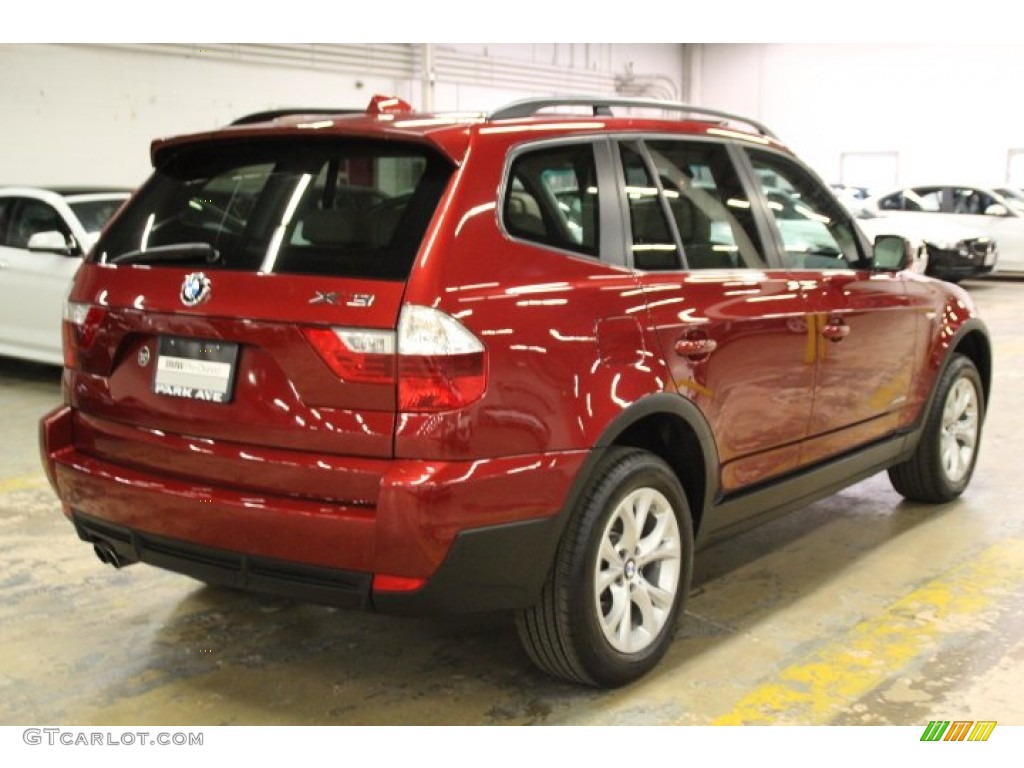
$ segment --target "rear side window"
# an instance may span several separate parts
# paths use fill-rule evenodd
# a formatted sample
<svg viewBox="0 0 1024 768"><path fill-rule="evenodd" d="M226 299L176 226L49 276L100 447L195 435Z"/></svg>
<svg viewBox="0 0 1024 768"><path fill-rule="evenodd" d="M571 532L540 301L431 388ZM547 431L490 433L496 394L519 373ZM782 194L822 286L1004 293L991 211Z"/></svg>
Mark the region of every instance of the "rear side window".
<svg viewBox="0 0 1024 768"><path fill-rule="evenodd" d="M674 140L657 140L644 143L657 174L682 245L688 269L764 268L765 264L762 248L753 219L750 202L724 145L711 142L690 142Z"/></svg>
<svg viewBox="0 0 1024 768"><path fill-rule="evenodd" d="M879 201L879 208L883 210L899 210L917 212L940 212L942 205L942 188L921 188L919 189L907 189L883 198Z"/></svg>
<svg viewBox="0 0 1024 768"><path fill-rule="evenodd" d="M68 201L69 206L75 214L85 231L91 233L101 231L103 227L124 202L120 197L110 199L99 199L79 201Z"/></svg>
<svg viewBox="0 0 1024 768"><path fill-rule="evenodd" d="M599 217L596 166L591 144L580 144L545 148L520 154L511 165L502 208L502 216L505 229L511 236L562 249L596 257L599 251Z"/></svg>
<svg viewBox="0 0 1024 768"><path fill-rule="evenodd" d="M639 144L633 143L620 145L620 153L625 183L625 191L629 213L634 266L643 270L672 270L680 268L678 249L660 200L657 185L641 153Z"/></svg>
<svg viewBox="0 0 1024 768"><path fill-rule="evenodd" d="M452 171L451 163L425 148L378 142L299 142L267 140L186 148L158 170L95 249L96 258L105 261L129 260L135 263L201 263L205 269L217 269L391 279L405 279Z"/></svg>

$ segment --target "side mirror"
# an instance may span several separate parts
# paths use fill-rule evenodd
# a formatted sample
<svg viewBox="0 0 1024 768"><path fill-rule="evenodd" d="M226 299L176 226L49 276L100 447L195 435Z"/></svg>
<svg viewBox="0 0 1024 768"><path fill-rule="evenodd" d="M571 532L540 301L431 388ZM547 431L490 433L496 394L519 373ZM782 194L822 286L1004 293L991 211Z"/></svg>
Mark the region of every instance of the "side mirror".
<svg viewBox="0 0 1024 768"><path fill-rule="evenodd" d="M45 231L32 234L28 241L28 251L54 253L67 256L78 255L78 249L72 238L65 239L64 235L57 231Z"/></svg>
<svg viewBox="0 0 1024 768"><path fill-rule="evenodd" d="M907 268L913 263L914 255L914 248L908 240L900 236L894 235L878 235L874 241L872 267L877 270L892 272L902 271Z"/></svg>
<svg viewBox="0 0 1024 768"><path fill-rule="evenodd" d="M993 203L986 208L984 213L987 216L1007 217L1010 213L1004 205L997 203Z"/></svg>

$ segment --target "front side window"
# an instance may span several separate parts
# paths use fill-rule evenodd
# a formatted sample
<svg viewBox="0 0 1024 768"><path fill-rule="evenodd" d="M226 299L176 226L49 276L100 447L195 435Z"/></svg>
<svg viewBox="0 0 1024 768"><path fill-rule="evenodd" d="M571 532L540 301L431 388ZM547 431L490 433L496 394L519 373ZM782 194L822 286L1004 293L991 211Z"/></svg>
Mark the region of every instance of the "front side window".
<svg viewBox="0 0 1024 768"><path fill-rule="evenodd" d="M589 143L549 147L526 152L516 157L510 168L502 208L502 219L505 230L514 237L590 256L597 256L599 252L599 219L597 175L593 147Z"/></svg>
<svg viewBox="0 0 1024 768"><path fill-rule="evenodd" d="M950 190L951 196L951 209L954 214L983 215L997 202L994 197L978 189L955 187Z"/></svg>
<svg viewBox="0 0 1024 768"><path fill-rule="evenodd" d="M106 261L200 263L207 269L216 269L390 279L405 279L452 171L449 161L419 146L367 141L331 142L264 141L187 147L159 169L97 245L96 258Z"/></svg>
<svg viewBox="0 0 1024 768"><path fill-rule="evenodd" d="M5 245L14 248L27 249L29 240L32 236L39 233L56 231L68 238L71 234L70 229L57 210L47 203L31 198L21 198L19 203L15 205L8 221L5 238Z"/></svg>
<svg viewBox="0 0 1024 768"><path fill-rule="evenodd" d="M849 269L861 264L863 260L853 223L832 195L804 169L786 157L757 150L747 150L769 212L776 226L783 248L782 256L785 268L802 269Z"/></svg>

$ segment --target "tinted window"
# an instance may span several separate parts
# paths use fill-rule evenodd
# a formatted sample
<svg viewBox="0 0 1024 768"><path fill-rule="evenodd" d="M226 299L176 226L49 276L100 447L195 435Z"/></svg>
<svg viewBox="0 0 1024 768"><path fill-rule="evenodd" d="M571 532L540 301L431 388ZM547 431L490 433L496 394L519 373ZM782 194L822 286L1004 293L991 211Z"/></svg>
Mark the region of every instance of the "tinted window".
<svg viewBox="0 0 1024 768"><path fill-rule="evenodd" d="M103 227L124 202L123 199L97 200L69 202L69 206L75 214L85 231L92 233L101 231Z"/></svg>
<svg viewBox="0 0 1024 768"><path fill-rule="evenodd" d="M624 144L619 147L625 182L625 192L629 211L634 265L639 269L648 270L666 269L670 270L679 269L681 265L676 240L670 228L655 180L643 157L638 144Z"/></svg>
<svg viewBox="0 0 1024 768"><path fill-rule="evenodd" d="M849 217L828 190L804 169L786 157L756 150L748 150L769 211L776 225L783 247L784 267L801 269L833 269L850 268L862 261L854 226Z"/></svg>
<svg viewBox="0 0 1024 768"><path fill-rule="evenodd" d="M997 202L992 196L980 190L969 188L956 188L950 189L951 201L951 209L954 214L984 215L989 208Z"/></svg>
<svg viewBox="0 0 1024 768"><path fill-rule="evenodd" d="M29 198L20 198L18 204L13 206L13 210L9 216L5 237L5 244L11 247L24 249L28 247L28 242L32 235L42 232L56 231L67 237L72 233L57 210L47 203Z"/></svg>
<svg viewBox="0 0 1024 768"><path fill-rule="evenodd" d="M452 170L447 161L425 149L380 142L291 142L269 141L208 145L183 150L157 172L96 247L98 258L109 260L123 254L185 243L205 243L217 250L217 261L203 268L405 279Z"/></svg>
<svg viewBox="0 0 1024 768"><path fill-rule="evenodd" d="M882 198L879 202L879 208L883 210L899 210L915 212L940 212L942 205L942 188L930 187L928 188L907 189Z"/></svg>
<svg viewBox="0 0 1024 768"><path fill-rule="evenodd" d="M596 168L592 146L588 144L544 148L517 156L512 164L502 207L503 222L506 230L512 236L596 257L599 251L599 219Z"/></svg>
<svg viewBox="0 0 1024 768"><path fill-rule="evenodd" d="M0 198L0 245L8 246L7 236L8 226L11 220L14 206L15 198Z"/></svg>
<svg viewBox="0 0 1024 768"><path fill-rule="evenodd" d="M688 269L755 267L764 267L763 253L753 220L750 202L739 180L725 147L715 143L661 140L647 142L646 147L657 173L682 244Z"/></svg>

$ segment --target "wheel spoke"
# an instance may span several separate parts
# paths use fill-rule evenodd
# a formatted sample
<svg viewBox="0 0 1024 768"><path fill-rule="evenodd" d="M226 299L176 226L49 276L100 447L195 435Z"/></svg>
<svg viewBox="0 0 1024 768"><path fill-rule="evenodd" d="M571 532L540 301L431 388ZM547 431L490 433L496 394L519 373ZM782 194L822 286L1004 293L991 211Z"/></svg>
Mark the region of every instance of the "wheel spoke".
<svg viewBox="0 0 1024 768"><path fill-rule="evenodd" d="M656 514L656 519L655 526L647 536L645 536L638 542L637 551L638 558L643 558L648 552L657 548L662 542L665 537L665 533L674 520L671 510L659 510Z"/></svg>
<svg viewBox="0 0 1024 768"><path fill-rule="evenodd" d="M681 552L679 540L676 537L659 542L657 546L649 551L640 553L636 559L638 566L642 568L657 561L666 559L677 560L681 558Z"/></svg>
<svg viewBox="0 0 1024 768"><path fill-rule="evenodd" d="M610 608L607 614L602 617L602 622L607 633L617 634L619 630L624 615L629 613L629 608L630 602L628 592L628 588L624 585L620 584L609 587L608 591L611 595L612 601Z"/></svg>
<svg viewBox="0 0 1024 768"><path fill-rule="evenodd" d="M616 511L615 516L622 522L622 535L619 543L627 552L631 553L635 550L638 534L632 505L628 499L621 503Z"/></svg>
<svg viewBox="0 0 1024 768"><path fill-rule="evenodd" d="M661 623L653 605L651 595L646 585L639 585L631 594L632 602L638 607L640 614L640 623L636 630L644 630L646 634L653 636L657 634Z"/></svg>
<svg viewBox="0 0 1024 768"><path fill-rule="evenodd" d="M621 566L612 566L599 572L595 584L595 590L599 596L610 586L615 582L622 578L622 570Z"/></svg>
<svg viewBox="0 0 1024 768"><path fill-rule="evenodd" d="M671 608L675 596L674 593L660 588L649 582L645 583L645 589L653 605L658 609L667 613Z"/></svg>
<svg viewBox="0 0 1024 768"><path fill-rule="evenodd" d="M602 538L599 553L599 567L601 562L605 562L612 566L617 568L621 571L623 561L618 551L606 533Z"/></svg>
<svg viewBox="0 0 1024 768"><path fill-rule="evenodd" d="M643 534L651 508L654 502L653 494L647 492L637 497L632 509L634 513L634 529L637 542L639 542Z"/></svg>

